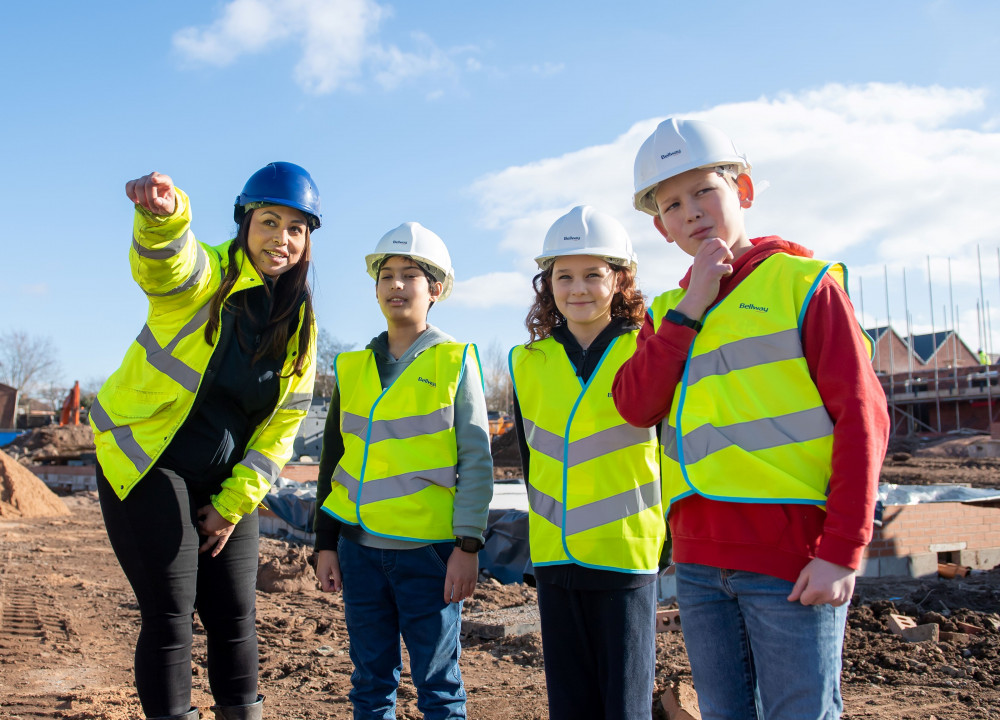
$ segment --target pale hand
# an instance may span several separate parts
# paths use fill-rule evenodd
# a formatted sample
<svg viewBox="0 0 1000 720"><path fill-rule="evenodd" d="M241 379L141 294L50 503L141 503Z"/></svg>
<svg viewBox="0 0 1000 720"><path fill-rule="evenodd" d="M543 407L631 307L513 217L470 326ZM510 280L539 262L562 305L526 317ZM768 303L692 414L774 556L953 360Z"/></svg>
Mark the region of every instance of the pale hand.
<svg viewBox="0 0 1000 720"><path fill-rule="evenodd" d="M171 215L176 209L176 199L173 182L169 176L155 172L149 174L126 183L126 196L133 202L151 213L159 215Z"/></svg>
<svg viewBox="0 0 1000 720"><path fill-rule="evenodd" d="M322 550L318 552L316 571L316 575L324 592L338 592L342 590L342 577L339 562L338 552L330 550Z"/></svg>
<svg viewBox="0 0 1000 720"><path fill-rule="evenodd" d="M702 242L694 258L687 291L684 297L675 309L688 317L697 320L701 318L718 295L722 278L731 274L733 270L731 263L734 257L730 249L721 238L711 238Z"/></svg>
<svg viewBox="0 0 1000 720"><path fill-rule="evenodd" d="M221 552L236 526L224 518L213 505L209 504L198 509L197 513L199 534L206 538L205 542L199 547L199 553L203 553L211 549L211 556L215 557Z"/></svg>
<svg viewBox="0 0 1000 720"><path fill-rule="evenodd" d="M468 553L455 546L450 556L447 565L447 571L444 589L444 599L446 603L458 602L473 595L478 577L478 553Z"/></svg>
<svg viewBox="0 0 1000 720"><path fill-rule="evenodd" d="M831 563L815 557L802 570L787 600L793 602L797 601L804 605L813 605L828 604L837 607L849 602L853 594L855 583L855 571L849 568Z"/></svg>

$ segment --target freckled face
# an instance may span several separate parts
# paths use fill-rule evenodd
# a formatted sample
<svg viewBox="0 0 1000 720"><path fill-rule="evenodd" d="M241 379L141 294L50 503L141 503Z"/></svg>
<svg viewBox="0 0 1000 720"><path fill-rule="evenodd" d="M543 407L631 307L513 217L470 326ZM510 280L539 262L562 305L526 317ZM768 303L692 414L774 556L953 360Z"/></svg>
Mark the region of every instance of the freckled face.
<svg viewBox="0 0 1000 720"><path fill-rule="evenodd" d="M283 206L275 205L255 209L250 220L247 242L250 258L260 272L271 277L278 277L292 268L304 257L308 243L308 227L307 216L299 210Z"/></svg>

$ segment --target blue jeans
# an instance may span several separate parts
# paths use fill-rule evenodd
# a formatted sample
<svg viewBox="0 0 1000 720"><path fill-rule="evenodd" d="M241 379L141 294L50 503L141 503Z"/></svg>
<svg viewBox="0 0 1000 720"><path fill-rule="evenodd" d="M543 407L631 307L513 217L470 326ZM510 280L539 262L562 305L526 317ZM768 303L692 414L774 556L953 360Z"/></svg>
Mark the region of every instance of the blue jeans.
<svg viewBox="0 0 1000 720"><path fill-rule="evenodd" d="M574 590L539 581L537 589L550 720L650 720L652 716L652 701L655 671L655 619L657 599L655 582L636 588L609 590Z"/></svg>
<svg viewBox="0 0 1000 720"><path fill-rule="evenodd" d="M840 687L841 659L848 606L807 606L785 600L794 583L762 574L678 562L676 569L677 596L683 633L702 716L706 720L816 718L822 720L837 720L843 709Z"/></svg>
<svg viewBox="0 0 1000 720"><path fill-rule="evenodd" d="M462 603L446 603L443 597L448 558L453 550L453 543L439 543L410 550L390 550L366 547L341 537L338 545L350 656L354 665L350 695L356 720L390 720L395 718L396 694L402 667L400 635L405 642L410 658L411 675L418 694L418 708L427 720L466 717L466 695L459 670L461 611Z"/></svg>

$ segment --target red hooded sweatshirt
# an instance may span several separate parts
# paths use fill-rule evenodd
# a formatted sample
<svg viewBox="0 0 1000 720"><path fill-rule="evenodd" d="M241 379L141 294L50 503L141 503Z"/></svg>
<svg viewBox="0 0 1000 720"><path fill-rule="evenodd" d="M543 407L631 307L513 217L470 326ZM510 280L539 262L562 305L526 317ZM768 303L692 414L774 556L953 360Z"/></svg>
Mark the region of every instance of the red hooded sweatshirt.
<svg viewBox="0 0 1000 720"><path fill-rule="evenodd" d="M885 395L875 374L849 298L837 282L826 275L809 302L802 326L802 344L810 373L834 425L831 475L826 510L810 505L724 502L693 494L672 504L668 518L673 544L673 561L762 573L794 582L805 565L814 557L857 570L865 547L871 538L879 475L888 440L889 422ZM696 331L664 321L656 333L647 313L634 356L621 367L612 385L615 407L629 423L642 427L656 426L668 414ZM778 252L812 258L812 251L775 236L751 239L752 247L732 263L734 272L721 280L720 291L713 305L724 298L768 257ZM679 285L686 290L690 279L690 269Z"/></svg>

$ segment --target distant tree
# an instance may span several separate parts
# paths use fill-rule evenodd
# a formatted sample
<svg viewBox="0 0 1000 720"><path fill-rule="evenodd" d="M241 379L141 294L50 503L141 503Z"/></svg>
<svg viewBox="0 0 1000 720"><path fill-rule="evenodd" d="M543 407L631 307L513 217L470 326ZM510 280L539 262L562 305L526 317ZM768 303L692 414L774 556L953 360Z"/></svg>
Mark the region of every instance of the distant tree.
<svg viewBox="0 0 1000 720"><path fill-rule="evenodd" d="M26 401L35 390L45 386L56 373L58 366L54 344L50 338L42 336L34 336L24 331L13 330L0 333L0 382L17 389L19 398Z"/></svg>
<svg viewBox="0 0 1000 720"><path fill-rule="evenodd" d="M335 358L338 353L353 349L354 345L342 342L330 334L326 329L322 327L317 334L317 373L314 391L314 397L331 397L335 385L335 381L332 370Z"/></svg>
<svg viewBox="0 0 1000 720"><path fill-rule="evenodd" d="M483 365L484 380L486 388L486 400L488 409L506 412L513 415L513 385L508 371L507 353L498 340L494 339L490 344L481 358Z"/></svg>

